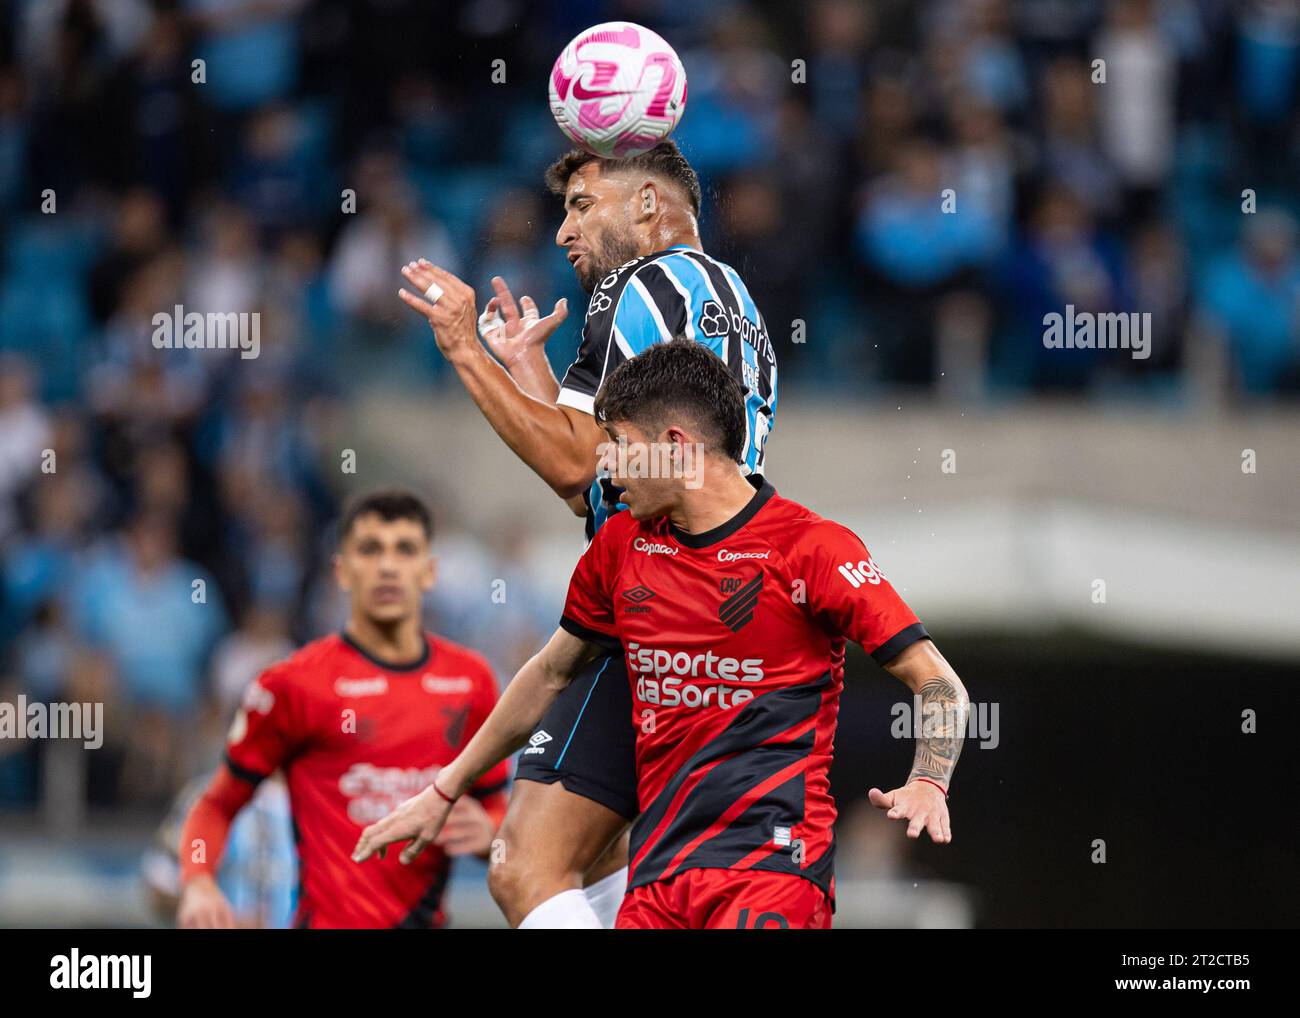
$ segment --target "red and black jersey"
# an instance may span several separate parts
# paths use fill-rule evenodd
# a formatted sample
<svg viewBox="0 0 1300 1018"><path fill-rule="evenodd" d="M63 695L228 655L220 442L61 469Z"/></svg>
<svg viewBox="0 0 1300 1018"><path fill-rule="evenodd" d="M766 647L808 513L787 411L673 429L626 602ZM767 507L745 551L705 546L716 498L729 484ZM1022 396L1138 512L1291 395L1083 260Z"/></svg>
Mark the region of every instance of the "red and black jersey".
<svg viewBox="0 0 1300 1018"><path fill-rule="evenodd" d="M635 888L695 868L755 869L802 875L833 895L833 824L836 814L828 779L847 639L855 640L882 665L927 633L852 531L784 498L765 481L748 505L728 523L700 535L682 532L663 517L638 522L629 512L614 515L597 534L573 573L561 626L584 639L622 648L632 685L640 815L632 828L629 887Z"/></svg>
<svg viewBox="0 0 1300 1018"><path fill-rule="evenodd" d="M450 871L450 859L436 846L431 846L410 865L401 865L396 850L358 865L350 859L361 830L431 783L442 766L450 762L492 711L498 691L490 666L482 656L449 640L427 634L425 655L408 665L394 667L370 656L344 633L317 640L263 673L247 690L230 734L225 762L235 775L255 783L280 768L286 773L300 861L299 925L320 928L428 927L442 925L441 896ZM470 793L482 799L502 795L509 768L504 761L481 778Z"/></svg>

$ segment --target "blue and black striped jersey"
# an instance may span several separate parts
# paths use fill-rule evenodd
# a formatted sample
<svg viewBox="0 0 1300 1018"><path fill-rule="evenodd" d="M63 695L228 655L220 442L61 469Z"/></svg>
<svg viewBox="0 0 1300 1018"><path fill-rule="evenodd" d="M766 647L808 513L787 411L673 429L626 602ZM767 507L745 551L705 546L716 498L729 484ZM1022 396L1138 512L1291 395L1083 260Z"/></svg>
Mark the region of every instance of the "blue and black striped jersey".
<svg viewBox="0 0 1300 1018"><path fill-rule="evenodd" d="M748 473L761 476L764 468L764 445L774 423L777 395L777 369L774 351L761 314L736 270L687 245L677 245L627 262L601 280L593 292L587 310L578 354L564 376L557 403L590 413L601 383L618 365L657 343L681 336L706 344L731 368L746 394L746 448L742 466ZM610 502L617 490L599 476L589 490L588 538L620 507Z"/></svg>

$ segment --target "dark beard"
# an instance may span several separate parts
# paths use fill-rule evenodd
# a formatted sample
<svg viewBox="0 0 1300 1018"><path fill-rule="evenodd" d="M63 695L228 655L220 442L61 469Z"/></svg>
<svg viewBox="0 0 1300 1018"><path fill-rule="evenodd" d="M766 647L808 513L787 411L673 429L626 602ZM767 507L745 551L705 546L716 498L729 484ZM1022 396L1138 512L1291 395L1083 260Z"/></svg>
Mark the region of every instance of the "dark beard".
<svg viewBox="0 0 1300 1018"><path fill-rule="evenodd" d="M600 280L623 264L638 257L639 253L635 238L629 227L608 231L601 239L602 254L598 263L593 256L588 258L589 266L578 272L578 281L587 294L593 293Z"/></svg>

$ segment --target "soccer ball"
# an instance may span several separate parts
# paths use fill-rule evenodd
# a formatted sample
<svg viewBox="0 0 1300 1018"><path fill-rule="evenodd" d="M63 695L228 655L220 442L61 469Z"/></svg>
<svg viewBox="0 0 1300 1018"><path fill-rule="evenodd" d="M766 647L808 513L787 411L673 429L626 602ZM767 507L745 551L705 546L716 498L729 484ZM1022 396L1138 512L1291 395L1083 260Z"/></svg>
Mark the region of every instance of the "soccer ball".
<svg viewBox="0 0 1300 1018"><path fill-rule="evenodd" d="M562 51L551 72L549 91L551 109L559 128L578 146L602 158L631 156L647 151L666 138L676 126L685 108L687 85L685 71L675 51L658 34L633 23L617 21L596 25L578 34Z"/></svg>

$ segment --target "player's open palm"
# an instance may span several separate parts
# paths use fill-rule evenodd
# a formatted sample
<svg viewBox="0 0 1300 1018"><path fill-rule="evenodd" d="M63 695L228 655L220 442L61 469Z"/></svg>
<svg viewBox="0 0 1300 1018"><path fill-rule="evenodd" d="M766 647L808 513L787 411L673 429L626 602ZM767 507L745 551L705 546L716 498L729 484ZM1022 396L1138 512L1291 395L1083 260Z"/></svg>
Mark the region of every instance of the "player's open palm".
<svg viewBox="0 0 1300 1018"><path fill-rule="evenodd" d="M498 275L491 280L495 293L488 301L478 323L480 333L494 355L508 369L522 356L534 347L543 346L568 315L567 299L561 297L550 314L542 317L534 299L525 295L517 303L505 280Z"/></svg>
<svg viewBox="0 0 1300 1018"><path fill-rule="evenodd" d="M234 929L237 925L232 909L213 878L205 875L194 878L186 883L182 891L178 907L177 924L181 929Z"/></svg>
<svg viewBox="0 0 1300 1018"><path fill-rule="evenodd" d="M437 345L445 356L451 356L467 345L477 346L476 329L476 299L473 289L453 274L423 259L404 265L401 275L420 292L413 293L402 287L397 293L403 301L426 318L434 332Z"/></svg>
<svg viewBox="0 0 1300 1018"><path fill-rule="evenodd" d="M411 864L423 850L436 839L451 809L451 804L430 785L421 792L405 801L386 817L364 829L352 854L353 861L362 862L376 852L383 859L388 845L399 842L409 842L398 857L403 864Z"/></svg>
<svg viewBox="0 0 1300 1018"><path fill-rule="evenodd" d="M888 792L883 792L876 787L869 790L869 799L876 808L887 810L887 818L908 821L907 837L916 839L923 831L927 832L934 844L946 844L952 841L950 821L945 795L935 786L927 782L915 781Z"/></svg>

